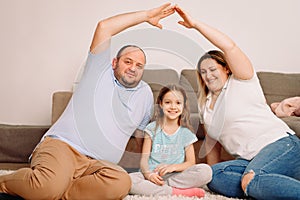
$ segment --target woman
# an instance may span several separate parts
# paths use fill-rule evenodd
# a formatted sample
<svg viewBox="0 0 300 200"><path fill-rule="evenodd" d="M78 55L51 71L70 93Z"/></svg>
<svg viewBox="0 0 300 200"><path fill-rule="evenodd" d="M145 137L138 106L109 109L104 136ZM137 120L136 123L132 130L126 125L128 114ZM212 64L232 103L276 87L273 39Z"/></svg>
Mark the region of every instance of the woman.
<svg viewBox="0 0 300 200"><path fill-rule="evenodd" d="M195 20L178 6L175 6L176 12L182 17L183 21L177 22L187 28L195 29L213 44L222 51L210 51L200 58L198 65L198 72L202 90L199 97L199 105L206 132L207 132L205 144L208 164L213 165L213 176L212 180L208 185L209 189L226 196L243 198L249 196L258 199L300 199L300 160L299 156L300 148L300 140L290 128L282 121L273 114L270 108L266 103L260 84L252 65L249 59L231 39L217 30L199 21ZM231 154L236 157L236 160L228 161L219 163L220 159L220 150L222 146Z"/></svg>

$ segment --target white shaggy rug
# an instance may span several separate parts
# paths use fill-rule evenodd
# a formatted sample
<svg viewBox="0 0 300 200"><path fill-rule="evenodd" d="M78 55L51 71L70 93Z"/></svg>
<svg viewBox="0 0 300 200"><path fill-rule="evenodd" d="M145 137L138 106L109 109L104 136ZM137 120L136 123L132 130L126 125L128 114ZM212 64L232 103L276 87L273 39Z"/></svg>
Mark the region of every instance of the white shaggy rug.
<svg viewBox="0 0 300 200"><path fill-rule="evenodd" d="M157 197L151 196L146 196L130 195L126 196L124 200L238 200L235 198L228 198L220 195L214 194L211 192L206 188L203 188L206 190L206 194L205 197L201 198L193 197L173 196L161 196ZM0 170L0 175L8 174L13 172L14 171L6 170Z"/></svg>
<svg viewBox="0 0 300 200"><path fill-rule="evenodd" d="M193 197L173 196L161 196L157 197L151 196L146 196L128 195L127 198L126 196L124 200L236 200L236 198L229 198L219 195L213 194L207 191L205 197L201 198Z"/></svg>

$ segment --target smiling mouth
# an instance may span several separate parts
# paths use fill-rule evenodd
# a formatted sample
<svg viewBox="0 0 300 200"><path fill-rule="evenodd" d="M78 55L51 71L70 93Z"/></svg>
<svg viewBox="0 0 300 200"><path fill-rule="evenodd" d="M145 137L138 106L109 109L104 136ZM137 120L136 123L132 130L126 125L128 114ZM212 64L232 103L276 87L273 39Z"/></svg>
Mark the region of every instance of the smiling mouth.
<svg viewBox="0 0 300 200"><path fill-rule="evenodd" d="M209 83L211 83L215 81L217 79L211 79L206 81Z"/></svg>
<svg viewBox="0 0 300 200"><path fill-rule="evenodd" d="M168 111L168 113L173 114L177 114L179 112L177 111Z"/></svg>
<svg viewBox="0 0 300 200"><path fill-rule="evenodd" d="M134 78L135 76L135 74L133 73L126 73L128 76Z"/></svg>

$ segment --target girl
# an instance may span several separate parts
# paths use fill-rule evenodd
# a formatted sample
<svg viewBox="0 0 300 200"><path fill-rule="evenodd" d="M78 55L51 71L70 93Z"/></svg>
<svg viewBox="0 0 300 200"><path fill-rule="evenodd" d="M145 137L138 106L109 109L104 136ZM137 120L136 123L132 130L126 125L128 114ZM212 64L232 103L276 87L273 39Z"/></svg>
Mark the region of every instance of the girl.
<svg viewBox="0 0 300 200"><path fill-rule="evenodd" d="M195 20L179 7L177 5L174 10L184 19L178 23L188 28L191 28L196 30L213 44L222 51L217 50L209 51L200 58L197 68L202 90L199 97L199 104L207 133L205 144L208 164L213 165L213 179L207 186L213 191L231 197L245 198L246 195L258 199L299 199L300 195L300 160L299 156L300 148L300 141L293 131L281 120L274 115L267 104L257 76L253 67L249 59L242 51L229 37L217 30L197 20ZM224 147L229 153L238 159L220 163L220 153L221 147Z"/></svg>
<svg viewBox="0 0 300 200"><path fill-rule="evenodd" d="M211 180L212 172L211 168L205 164L199 164L195 165L195 156L193 143L197 141L197 137L190 131L189 112L187 98L185 91L181 87L174 85L169 85L161 89L157 98L154 116L154 121L146 127L141 160L140 164L141 172L131 173L132 185L130 192L131 194L148 195L178 195L203 197L206 193L200 187L206 184ZM197 179L194 177L202 177Z"/></svg>

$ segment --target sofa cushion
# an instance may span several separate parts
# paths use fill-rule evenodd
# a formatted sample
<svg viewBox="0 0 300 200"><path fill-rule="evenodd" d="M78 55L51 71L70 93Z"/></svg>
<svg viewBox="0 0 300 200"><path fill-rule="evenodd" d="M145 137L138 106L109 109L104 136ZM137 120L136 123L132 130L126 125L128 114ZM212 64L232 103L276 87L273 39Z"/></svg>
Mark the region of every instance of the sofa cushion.
<svg viewBox="0 0 300 200"><path fill-rule="evenodd" d="M153 93L154 103L156 103L157 98L162 87L166 86L164 85L163 85L156 83L149 83L149 85Z"/></svg>
<svg viewBox="0 0 300 200"><path fill-rule="evenodd" d="M300 73L291 73L293 74L274 72L257 72L258 77L264 93L266 100L269 105L274 102L280 102L283 100L291 97L300 96ZM289 127L296 132L297 136L300 137L300 117L293 116L289 116L289 117L280 118L285 122L286 122Z"/></svg>
<svg viewBox="0 0 300 200"><path fill-rule="evenodd" d="M199 84L197 72L197 70L191 69L185 69L181 71L181 75L180 78L179 83L185 90L187 94L189 100L190 108L190 112L193 113L198 113L198 100Z"/></svg>
<svg viewBox="0 0 300 200"><path fill-rule="evenodd" d="M178 84L179 82L179 76L177 72L173 69L145 69L144 72L142 79L143 80L149 84L156 84L160 85L165 86L169 84Z"/></svg>
<svg viewBox="0 0 300 200"><path fill-rule="evenodd" d="M199 90L199 84L197 70L193 69L183 69L181 72L180 79L179 81L182 86L188 91L193 91L197 94Z"/></svg>
<svg viewBox="0 0 300 200"><path fill-rule="evenodd" d="M291 129L295 131L296 135L300 138L300 117L294 116L288 116L290 117L285 117L281 118Z"/></svg>
<svg viewBox="0 0 300 200"><path fill-rule="evenodd" d="M63 112L65 109L68 103L69 102L72 95L72 92L66 91L57 91L59 92L54 92L52 96L52 109L51 124L54 124Z"/></svg>
<svg viewBox="0 0 300 200"><path fill-rule="evenodd" d="M291 97L300 96L300 74L298 73L289 74L285 73L273 72L257 72L258 77L268 104L270 105L271 103L275 102L279 102L287 98Z"/></svg>

